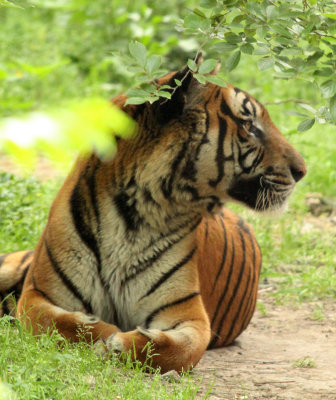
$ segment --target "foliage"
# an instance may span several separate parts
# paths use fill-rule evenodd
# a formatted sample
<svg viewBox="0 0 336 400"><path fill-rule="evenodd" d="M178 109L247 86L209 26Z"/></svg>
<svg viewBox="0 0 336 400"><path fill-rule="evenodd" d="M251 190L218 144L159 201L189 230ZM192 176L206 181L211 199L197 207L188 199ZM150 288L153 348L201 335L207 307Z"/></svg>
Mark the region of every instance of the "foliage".
<svg viewBox="0 0 336 400"><path fill-rule="evenodd" d="M216 64L216 59L211 58L199 67L194 63L201 50L222 60L227 73L236 68L243 57L250 58L252 62L256 62L260 71L273 69L275 78L282 79L302 79L311 84L321 93L323 101L321 106L316 109L311 106L305 106L305 111L297 115L306 118L298 125L298 130L302 132L311 128L316 120L323 123L328 122L336 124L336 60L336 18L334 1L292 1L284 0L276 3L272 0L254 1L222 0L202 0L201 6L193 9L178 26L178 30L186 35L195 37L199 45L195 58L188 60L188 66L200 82L204 83L212 78L207 76ZM131 43L130 52L137 63L136 68L132 64L132 60L123 59L133 72L141 73L143 68L155 65L159 73L160 61L157 55L151 55L146 59L146 48L140 43ZM160 94L154 85L136 89L137 93L128 102L135 103L157 100L159 96L167 97L167 90ZM145 79L153 81L156 75L145 74ZM215 84L223 84L223 81L216 80Z"/></svg>
<svg viewBox="0 0 336 400"><path fill-rule="evenodd" d="M162 65L169 66L169 70L180 68L187 63L198 79L203 83L207 80L223 85L223 77L227 78L233 70L247 60L250 65L256 64L261 71L272 71L276 79L301 81L315 90L316 105L303 104L303 109L293 112L299 117L304 119L299 126L299 132L308 129L317 121L336 123L336 83L335 79L336 17L333 0L283 0L276 2L269 0L259 1L215 0L156 2L130 2L102 0L91 2L87 0L48 1L36 0L15 0L15 2L3 1L22 8L5 8L0 16L3 28L0 34L0 44L4 58L0 66L0 78L3 84L0 90L0 116L43 107L47 103L57 104L64 101L64 97L74 98L97 96L109 97L124 88L136 84L141 86L129 92L129 102L138 104L145 101L156 101L159 97L170 98L171 92L168 87L158 90L153 80L163 72ZM224 69L223 75L216 79L207 75L215 64L221 58ZM200 68L195 65L196 56L202 51L206 56L206 63ZM33 22L34 29L29 28Z"/></svg>
<svg viewBox="0 0 336 400"><path fill-rule="evenodd" d="M42 153L52 160L66 163L71 160L75 152L88 153L93 149L103 160L114 156L116 149L116 142L114 136L130 137L135 130L135 125L132 119L130 118L118 108L99 98L92 98L70 104L64 109L52 111L48 114L44 113L34 113L25 118L9 118L3 123L0 140L0 148L10 153L20 161L28 165L34 164L38 154Z"/></svg>

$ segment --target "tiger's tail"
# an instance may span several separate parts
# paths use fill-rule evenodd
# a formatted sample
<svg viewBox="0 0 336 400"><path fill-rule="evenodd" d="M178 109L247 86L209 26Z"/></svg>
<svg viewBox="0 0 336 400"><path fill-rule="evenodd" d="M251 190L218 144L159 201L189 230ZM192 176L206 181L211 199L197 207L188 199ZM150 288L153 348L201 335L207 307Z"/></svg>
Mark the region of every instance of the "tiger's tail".
<svg viewBox="0 0 336 400"><path fill-rule="evenodd" d="M21 294L24 281L33 257L33 250L27 250L25 251L19 251L0 255L0 316L1 318L4 314L15 315L15 311L16 303Z"/></svg>

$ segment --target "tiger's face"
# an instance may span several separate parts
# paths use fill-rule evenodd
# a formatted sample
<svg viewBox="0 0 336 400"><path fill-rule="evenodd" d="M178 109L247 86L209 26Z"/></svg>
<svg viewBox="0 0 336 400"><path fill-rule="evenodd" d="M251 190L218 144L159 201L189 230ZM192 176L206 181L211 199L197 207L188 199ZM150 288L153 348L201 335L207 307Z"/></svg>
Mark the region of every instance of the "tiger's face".
<svg viewBox="0 0 336 400"><path fill-rule="evenodd" d="M136 153L137 174L136 181L144 190L143 200L146 205L150 192L151 204L179 207L179 210L188 209L202 210L209 213L218 212L224 204L230 201L241 203L257 211L270 211L281 210L285 205L296 184L306 173L305 163L300 155L286 140L275 126L263 105L245 92L232 86L220 87L210 83L201 86L186 69L179 72L171 73L160 79L158 83L174 86L175 79L183 80L183 84L174 91L171 100L136 106L128 106L124 109L139 122L139 136L133 147L125 143L125 153L117 151L123 159L131 160Z"/></svg>
<svg viewBox="0 0 336 400"><path fill-rule="evenodd" d="M204 93L204 106L207 111L209 129L208 136L209 143L200 151L200 161L203 171L207 171L208 179L209 193L214 189L213 194L226 201L232 201L242 203L257 211L275 211L284 208L290 195L293 191L296 184L306 173L306 169L304 161L300 155L286 140L271 120L267 111L263 105L244 91L229 85L225 88L220 88L209 84ZM209 169L210 162L216 168Z"/></svg>

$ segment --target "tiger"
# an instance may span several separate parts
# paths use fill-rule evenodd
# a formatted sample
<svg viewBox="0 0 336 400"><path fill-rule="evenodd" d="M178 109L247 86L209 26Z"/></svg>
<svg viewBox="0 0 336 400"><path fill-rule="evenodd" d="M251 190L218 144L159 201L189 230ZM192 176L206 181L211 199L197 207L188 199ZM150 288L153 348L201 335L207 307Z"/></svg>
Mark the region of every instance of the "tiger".
<svg viewBox="0 0 336 400"><path fill-rule="evenodd" d="M223 88L212 83L200 84L187 66L179 71L171 72L156 80L156 86L170 85L171 98L136 105L126 104L127 96L121 93L111 101L138 123L136 133L128 139L118 138L116 156L112 159L102 159L94 152L79 156L51 206L47 223L34 251L11 253L0 257L0 290L2 298L2 313L13 311L14 305L6 294L13 292L17 299L16 315L37 334L55 329L63 336L72 341L84 340L101 344L107 353L130 352L132 358L145 364L150 348L152 368L160 368L162 373L172 370L180 372L194 368L206 350L231 344L247 327L255 310L261 263L261 250L250 225L225 206L230 202L242 204L258 212L283 211L296 184L307 173L304 159L286 140L274 124L264 106L248 93L229 84ZM218 67L211 74L217 74Z"/></svg>

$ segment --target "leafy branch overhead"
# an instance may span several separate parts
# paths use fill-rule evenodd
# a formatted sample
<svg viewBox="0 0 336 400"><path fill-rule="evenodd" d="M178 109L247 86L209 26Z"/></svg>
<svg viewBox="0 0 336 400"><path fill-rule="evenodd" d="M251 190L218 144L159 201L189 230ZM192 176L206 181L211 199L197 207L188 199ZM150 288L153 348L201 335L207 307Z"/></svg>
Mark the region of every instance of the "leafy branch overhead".
<svg viewBox="0 0 336 400"><path fill-rule="evenodd" d="M225 85L223 78L208 75L220 59L224 67L225 75L237 67L242 57L249 57L249 62L256 63L260 71L273 70L274 77L278 79L301 79L316 88L316 99L320 104L319 108L307 107L300 115L305 118L298 127L299 131L308 130L316 121L336 124L336 0L284 0L275 2L274 0L253 1L241 0L201 0L199 7L192 10L176 28L186 37L193 37L199 44L197 53L194 58L187 61L189 68L201 83L209 81L219 85ZM138 104L147 101L153 102L162 97L170 98L169 87L157 88L154 83L148 85L143 82L152 82L163 73L160 56L147 53L146 46L136 42L129 45L130 56L127 60L128 68L139 77L140 88L128 90L128 103ZM199 67L195 64L195 58L201 51L207 55L205 62Z"/></svg>

